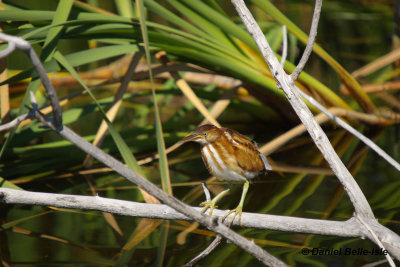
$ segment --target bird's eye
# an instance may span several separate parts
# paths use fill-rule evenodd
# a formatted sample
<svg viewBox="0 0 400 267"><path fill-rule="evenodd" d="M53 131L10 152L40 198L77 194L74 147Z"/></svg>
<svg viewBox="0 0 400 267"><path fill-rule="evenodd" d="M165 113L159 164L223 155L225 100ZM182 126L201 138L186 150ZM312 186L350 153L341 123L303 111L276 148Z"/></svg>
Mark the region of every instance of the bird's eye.
<svg viewBox="0 0 400 267"><path fill-rule="evenodd" d="M207 135L207 133L203 133L204 137L208 136Z"/></svg>

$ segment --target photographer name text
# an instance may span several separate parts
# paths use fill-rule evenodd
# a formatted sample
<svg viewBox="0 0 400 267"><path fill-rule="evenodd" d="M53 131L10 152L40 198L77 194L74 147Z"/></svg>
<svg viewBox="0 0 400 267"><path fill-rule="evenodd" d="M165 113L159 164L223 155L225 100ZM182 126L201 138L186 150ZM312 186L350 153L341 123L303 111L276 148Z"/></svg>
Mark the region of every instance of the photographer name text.
<svg viewBox="0 0 400 267"><path fill-rule="evenodd" d="M371 248L373 249L357 248L341 248L337 249L331 248L332 249L318 248L309 249L307 248L303 248L300 252L304 255L314 255L312 256L322 255L326 256L327 255L342 255L346 256L355 255L359 256L362 255L387 255L388 251L381 248L379 249Z"/></svg>

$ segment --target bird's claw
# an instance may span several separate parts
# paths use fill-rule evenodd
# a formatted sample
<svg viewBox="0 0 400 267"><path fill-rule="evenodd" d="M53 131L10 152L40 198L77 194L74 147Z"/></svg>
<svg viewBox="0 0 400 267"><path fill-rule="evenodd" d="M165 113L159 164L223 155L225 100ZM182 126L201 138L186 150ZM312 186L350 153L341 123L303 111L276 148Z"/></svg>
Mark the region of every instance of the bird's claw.
<svg viewBox="0 0 400 267"><path fill-rule="evenodd" d="M238 206L238 207L234 209L229 211L222 219L222 222L224 222L224 221L230 214L234 213L233 217L232 218L229 223L229 227L231 227L232 223L237 215L240 217L238 217L239 225L242 226L241 220L242 214L242 206Z"/></svg>
<svg viewBox="0 0 400 267"><path fill-rule="evenodd" d="M215 201L206 201L199 204L201 205L199 206L204 207L201 212L201 213L205 213L209 208L210 210L209 215L211 216L214 209L219 207L214 204L216 204Z"/></svg>

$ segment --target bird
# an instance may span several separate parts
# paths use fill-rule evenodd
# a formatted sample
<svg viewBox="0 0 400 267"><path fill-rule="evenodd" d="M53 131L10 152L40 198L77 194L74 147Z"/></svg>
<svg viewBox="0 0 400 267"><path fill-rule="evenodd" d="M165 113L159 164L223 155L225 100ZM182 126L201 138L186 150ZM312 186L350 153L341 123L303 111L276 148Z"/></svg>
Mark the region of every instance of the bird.
<svg viewBox="0 0 400 267"><path fill-rule="evenodd" d="M223 217L222 222L231 214L235 214L229 224L229 228L237 215L239 220L239 225L241 225L241 219L244 202L249 186L249 181L258 175L272 169L267 159L257 148L255 143L245 136L234 130L227 128L219 128L210 124L206 124L200 126L190 134L180 140L181 143L192 142L198 142L201 146L201 153L203 161L209 172L219 180L228 181L230 182L235 181L243 182L242 196L238 205L235 209L231 210ZM210 217L218 201L228 193L230 189L228 188L217 195L210 201L203 202L199 205L204 207L202 213L210 209Z"/></svg>

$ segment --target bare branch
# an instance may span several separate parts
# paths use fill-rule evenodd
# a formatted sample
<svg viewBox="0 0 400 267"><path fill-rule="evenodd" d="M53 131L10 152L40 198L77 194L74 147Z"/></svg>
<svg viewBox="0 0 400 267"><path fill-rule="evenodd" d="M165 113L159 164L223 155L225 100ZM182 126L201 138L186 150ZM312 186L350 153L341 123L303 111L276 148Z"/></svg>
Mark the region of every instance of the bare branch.
<svg viewBox="0 0 400 267"><path fill-rule="evenodd" d="M160 204L151 204L113 199L96 196L86 196L48 193L34 192L5 188L0 188L0 203L46 206L51 206L59 208L90 210L102 211L125 216L142 217L154 219L177 220L193 220L168 206ZM284 231L288 232L338 236L345 237L366 237L358 221L353 218L346 221L333 221L301 218L285 216L251 213L243 212L242 219L242 226L248 228ZM226 214L225 210L214 209L213 214L214 220L221 219ZM191 207L199 213L202 208L198 207ZM231 225L239 226L236 219Z"/></svg>
<svg viewBox="0 0 400 267"><path fill-rule="evenodd" d="M293 77L286 74L270 47L263 33L250 12L242 0L231 0L244 23L247 29L254 39L263 56L269 67L272 74L277 82L277 87L283 90L289 102L306 128L314 142L342 184L355 208L356 216L361 218L371 226L376 227L376 232L381 231L380 242L385 242L385 247L394 255L399 259L400 257L400 251L395 242L400 242L399 236L377 222L370 206L359 186L338 156L329 141L326 135L322 130L320 126L315 120L310 111L302 100L299 92L295 87ZM374 242L376 242L374 238L369 233L369 238ZM387 242L387 238L392 238L392 242ZM311 27L316 29L316 24Z"/></svg>
<svg viewBox="0 0 400 267"><path fill-rule="evenodd" d="M193 266L199 261L204 258L208 255L221 243L222 239L223 238L219 235L218 234L211 244L210 245L198 255L189 262L184 265L185 267L188 266L188 267Z"/></svg>
<svg viewBox="0 0 400 267"><path fill-rule="evenodd" d="M2 58L6 57L10 54L15 50L16 46L14 42L10 42L8 45L8 47L4 50L0 52L0 58Z"/></svg>
<svg viewBox="0 0 400 267"><path fill-rule="evenodd" d="M221 242L222 240L222 236L220 235L216 235L215 239L210 244L207 248L202 251L195 257L183 266L189 266L187 267L193 266L199 261L204 258L208 255L215 249L216 249ZM202 187L206 197L206 201L208 202L211 201L211 195L209 190L205 182L202 182ZM222 221L222 217L221 217L218 219Z"/></svg>
<svg viewBox="0 0 400 267"><path fill-rule="evenodd" d="M28 113L21 115L16 118L13 120L9 122L2 125L0 125L0 132L8 130L16 126L21 122L27 119L31 118L30 114Z"/></svg>
<svg viewBox="0 0 400 267"><path fill-rule="evenodd" d="M315 120L311 112L302 100L298 91L295 87L294 82L285 72L280 66L280 64L268 43L260 28L247 8L242 0L231 0L243 21L248 31L250 32L264 57L273 75L277 82L278 88L281 88L285 93L287 98L317 146L344 187L352 202L357 213L365 217L374 218L373 213L364 195L352 176L340 159L334 150L327 137L319 125Z"/></svg>
<svg viewBox="0 0 400 267"><path fill-rule="evenodd" d="M369 147L390 164L400 172L400 164L377 145L371 140L367 137L359 132L340 118L336 116L310 96L302 91L297 86L296 88L301 96L306 99L309 103L318 109L327 116L347 131L351 133Z"/></svg>
<svg viewBox="0 0 400 267"><path fill-rule="evenodd" d="M360 221L363 226L369 231L375 241L375 242L378 246L384 250L386 250L384 246L380 240L377 236L373 229L369 226L369 224L364 221L361 217L357 216L356 218ZM385 256L388 262L391 267L395 267L396 266L393 260L389 254L386 254Z"/></svg>
<svg viewBox="0 0 400 267"><path fill-rule="evenodd" d="M117 92L114 97L113 102L106 115L110 122L113 122L117 114L118 109L122 103L122 98L126 91L138 64L140 59L144 53L140 51L135 53L132 57L127 70L121 81L120 85ZM93 144L98 147L101 147L103 141L105 137L108 127L106 121L103 119L94 139ZM87 155L83 163L86 169L93 164L93 158L89 155Z"/></svg>
<svg viewBox="0 0 400 267"><path fill-rule="evenodd" d="M286 25L282 25L282 52L280 64L281 64L282 68L284 68L285 60L286 62L287 52L288 43L287 40L287 29Z"/></svg>
<svg viewBox="0 0 400 267"><path fill-rule="evenodd" d="M202 187L206 197L206 201L208 202L211 201L211 195L209 190L205 182L202 182Z"/></svg>
<svg viewBox="0 0 400 267"><path fill-rule="evenodd" d="M47 73L44 67L39 58L32 47L28 42L21 38L12 36L0 32L0 40L6 41L9 43L9 47L0 54L0 56L6 56L14 50L7 50L15 47L21 50L27 54L34 66L40 78L50 100L51 105L53 109L53 120L57 130L59 130L62 126L62 112L61 107L54 88L50 80L47 75Z"/></svg>
<svg viewBox="0 0 400 267"><path fill-rule="evenodd" d="M8 123L1 125L0 126L0 132L3 131L8 130L18 125L23 121L27 119L29 119L35 117L35 113L34 110L37 110L37 102L35 96L33 92L30 92L30 100L33 106L33 110L31 110L27 113L19 116L12 121Z"/></svg>
<svg viewBox="0 0 400 267"><path fill-rule="evenodd" d="M282 231L296 233L305 233L336 236L343 237L356 237L363 238L367 237L373 241L380 240L381 246L387 248L398 260L400 257L400 238L395 234L375 221L371 223L367 222L368 228L357 218L351 218L345 221L335 221L299 218L295 217L263 214L258 214L243 212L242 225L248 228ZM178 212L169 206L158 204L152 204L133 202L122 200L112 199L95 196L84 196L60 194L31 192L6 188L0 188L0 203L47 206L51 206L61 208L66 208L101 211L127 216L144 217L156 219L177 220L194 220ZM215 209L213 213L214 222L220 221L227 211ZM190 207L190 209L199 214L201 208L194 208ZM233 221L233 225L238 226L237 221ZM203 218L210 222L209 216ZM210 230L214 231L211 227Z"/></svg>
<svg viewBox="0 0 400 267"><path fill-rule="evenodd" d="M287 266L285 264L264 250L253 242L236 233L221 223L218 223L209 216L203 214L168 194L149 181L133 171L114 158L90 143L65 126L63 126L58 132L61 136L72 143L80 149L91 156L114 170L119 174L145 190L150 194L177 211L198 222L212 231L222 236L237 246L248 252L251 255L266 265L279 266ZM38 112L35 113L37 119L41 121L44 125L56 131L55 125L48 119Z"/></svg>
<svg viewBox="0 0 400 267"><path fill-rule="evenodd" d="M293 82L297 80L298 77L304 68L311 54L315 40L317 33L318 23L320 15L322 4L322 0L316 0L313 17L311 27L307 44L302 56L298 64L295 69L292 73L291 78Z"/></svg>
<svg viewBox="0 0 400 267"><path fill-rule="evenodd" d="M53 110L53 121L49 120L38 111L36 106L33 111L36 118L84 151L132 182L143 188L148 192L169 206L128 202L97 197L74 196L37 193L0 188L0 203L14 203L75 208L106 211L125 215L145 217L141 212L156 212L150 216L166 219L169 215L171 219L178 218L195 220L246 251L265 264L276 266L285 266L285 264L242 236L237 234L214 218L199 213L200 208L192 208L166 193L153 184L131 170L120 162L96 147L92 145L69 129L62 125L61 109L54 89L42 64L30 45L23 39L6 35L0 33L0 38L9 42L9 47L0 53L1 57L13 52L13 46L24 51L31 59L47 91ZM269 225L267 229L281 230L291 232L305 232L305 227L314 233L342 236L344 232L350 234L347 236L367 237L376 243L380 243L400 260L400 238L388 229L377 223L370 207L362 192L348 171L335 153L326 136L313 118L311 113L301 100L300 94L295 88L294 83L303 69L310 55L315 38L321 5L321 0L317 0L314 13L309 39L303 55L297 67L290 76L286 74L271 50L264 36L245 6L242 0L231 0L237 9L264 56L278 84L278 88L283 89L294 109L306 127L314 141L345 188L356 210L356 217L362 220L352 219L342 222L325 221L279 216L243 213L242 224L248 223L248 227L257 228L256 222ZM214 214L218 217L222 217L226 212L214 210ZM22 194L13 199L14 191ZM131 206L136 204L145 205L140 208ZM33 197L28 202L27 197ZM132 211L135 215L127 214ZM360 223L364 225L367 227L361 227ZM264 40L259 39L261 35Z"/></svg>

